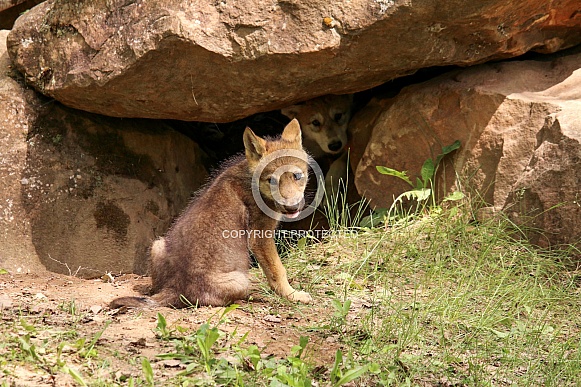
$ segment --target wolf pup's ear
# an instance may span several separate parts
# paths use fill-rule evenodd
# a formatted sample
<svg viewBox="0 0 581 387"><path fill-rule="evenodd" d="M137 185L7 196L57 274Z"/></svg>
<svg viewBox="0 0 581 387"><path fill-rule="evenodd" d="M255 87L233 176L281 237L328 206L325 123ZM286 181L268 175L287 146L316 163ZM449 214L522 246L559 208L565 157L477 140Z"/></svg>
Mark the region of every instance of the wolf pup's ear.
<svg viewBox="0 0 581 387"><path fill-rule="evenodd" d="M266 141L258 136L247 126L244 132L243 138L245 149L245 153L248 160L252 160L257 161L266 153Z"/></svg>
<svg viewBox="0 0 581 387"><path fill-rule="evenodd" d="M302 141L301 130L300 125L297 119L293 119L284 129L282 134L281 139L287 142L293 143L294 146L299 149L302 149Z"/></svg>
<svg viewBox="0 0 581 387"><path fill-rule="evenodd" d="M285 108L281 109L281 113L291 119L295 118L300 112L303 106L299 105L293 105Z"/></svg>

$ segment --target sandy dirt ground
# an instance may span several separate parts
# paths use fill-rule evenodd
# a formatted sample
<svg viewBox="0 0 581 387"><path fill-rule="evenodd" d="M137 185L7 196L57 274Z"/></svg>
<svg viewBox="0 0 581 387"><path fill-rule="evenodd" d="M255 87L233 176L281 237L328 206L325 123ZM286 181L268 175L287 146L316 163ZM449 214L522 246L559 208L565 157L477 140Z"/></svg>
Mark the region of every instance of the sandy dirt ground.
<svg viewBox="0 0 581 387"><path fill-rule="evenodd" d="M7 273L0 275L0 311L3 329L8 329L10 335L17 336L28 333L22 327L22 317L31 324L39 326L33 334L35 340L43 335L54 338L49 332L66 332L74 330L76 336L89 340L106 327L96 345L100 359L105 357L110 365L94 372L104 372L104 379L110 378L112 373L140 376L141 368L128 366L127 359L142 356L148 357L153 364L156 377L168 377L182 370L182 366L173 362L158 360L156 355L174 351L172 343L158 338L155 331L158 312L164 315L169 328L178 327L192 333L202 324L210 319L216 323L224 308L201 307L196 309L180 310L166 308L121 310L108 308L108 304L112 299L122 296L137 295L146 290L149 284L149 278L132 275L125 275L112 279L108 278L88 280L46 272L42 274L11 275ZM227 315L227 322L220 326L221 331L230 332L236 331L239 336L249 332L244 345L257 345L264 356L271 355L284 358L291 354L291 347L298 344L300 336L309 336L308 356L313 363L332 364L336 350L340 347L340 338L316 328L328 322L333 312L328 301L315 299L315 303L310 305L296 305L260 290L260 274L254 273L252 277L254 284L250 299L241 302L239 307ZM48 385L75 385L69 375L52 374L33 369L25 363L10 363L3 366L9 385L43 386ZM71 357L73 362L78 361L78 367L87 367L84 362Z"/></svg>

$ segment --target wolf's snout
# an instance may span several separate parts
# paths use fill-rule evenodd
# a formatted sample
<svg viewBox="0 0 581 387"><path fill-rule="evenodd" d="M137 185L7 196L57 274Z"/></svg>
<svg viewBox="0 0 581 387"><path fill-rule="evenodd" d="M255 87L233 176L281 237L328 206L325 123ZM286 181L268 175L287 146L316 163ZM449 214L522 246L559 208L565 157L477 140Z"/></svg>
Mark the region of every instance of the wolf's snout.
<svg viewBox="0 0 581 387"><path fill-rule="evenodd" d="M328 144L328 146L329 150L335 152L336 152L342 149L343 145L344 144L340 141L334 141Z"/></svg>
<svg viewBox="0 0 581 387"><path fill-rule="evenodd" d="M301 203L298 204L289 206L287 205L284 206L284 209L289 213L293 213L301 210L302 208L302 207Z"/></svg>
<svg viewBox="0 0 581 387"><path fill-rule="evenodd" d="M303 209L304 209L304 203L305 205L304 198L295 204L275 203L275 207L284 215L288 218L292 219L298 217Z"/></svg>

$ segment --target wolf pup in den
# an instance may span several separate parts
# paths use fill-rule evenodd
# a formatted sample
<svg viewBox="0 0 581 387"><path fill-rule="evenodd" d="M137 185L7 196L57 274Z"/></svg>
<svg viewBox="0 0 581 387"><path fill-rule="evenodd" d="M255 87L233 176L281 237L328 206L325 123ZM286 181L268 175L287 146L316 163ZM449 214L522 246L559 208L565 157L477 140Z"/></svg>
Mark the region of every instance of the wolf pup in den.
<svg viewBox="0 0 581 387"><path fill-rule="evenodd" d="M273 237L274 232L283 216L290 218L297 217L304 205L304 194L308 173L307 155L302 146L301 130L297 120L293 120L286 126L279 139L263 139L255 135L250 128L246 128L243 137L246 155L234 159L220 172L210 184L197 195L169 230L165 236L156 240L151 247L150 273L152 281L152 298L124 297L113 300L110 307L155 305L177 307L192 305L222 306L247 297L250 285L248 274L250 263L249 249L254 254L267 279L270 286L277 294L290 300L308 303L312 300L308 293L295 290L288 282L286 271L279 258ZM263 212L255 201L252 189L254 183L267 207L279 215L272 218ZM279 155L263 167L264 159L275 152Z"/></svg>
<svg viewBox="0 0 581 387"><path fill-rule="evenodd" d="M330 158L331 162L325 177L325 189L328 194L337 193L337 186L341 178L345 183L347 176L348 153L346 149L348 141L347 129L351 115L351 109L353 102L353 95L327 95L282 109L281 113L292 119L297 118L301 126L304 139L304 146L315 159L319 160L324 157Z"/></svg>

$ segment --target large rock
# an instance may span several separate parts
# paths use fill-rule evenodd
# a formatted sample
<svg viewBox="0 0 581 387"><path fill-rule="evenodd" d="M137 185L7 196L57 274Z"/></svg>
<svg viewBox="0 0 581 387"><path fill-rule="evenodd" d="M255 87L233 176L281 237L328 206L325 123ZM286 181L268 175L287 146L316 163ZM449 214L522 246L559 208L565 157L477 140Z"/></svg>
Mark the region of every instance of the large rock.
<svg viewBox="0 0 581 387"><path fill-rule="evenodd" d="M22 88L20 84L11 78L10 60L6 51L5 41L9 31L0 31L0 193L0 269L6 269L12 272L19 273L37 272L44 269L38 258L32 239L31 225L23 205L23 199L21 193L21 179L25 169L27 152L27 135L29 130L35 123L40 102L33 91Z"/></svg>
<svg viewBox="0 0 581 387"><path fill-rule="evenodd" d="M458 186L465 191L473 190L483 201L496 210L505 210L525 226L537 226L545 231L545 241L554 243L577 242L581 237L581 110L581 50L577 49L565 55L555 55L543 60L517 61L477 66L470 69L451 72L424 83L407 87L378 115L379 104L372 105L375 109L364 111L352 121L356 126L373 126L371 138L357 167L356 180L357 189L379 207L388 207L395 196L410 188L397 178L379 174L375 167L381 165L408 172L415 180L425 159L437 156L443 146L460 139L463 147L442 166L446 176L440 176L439 186L443 194Z"/></svg>
<svg viewBox="0 0 581 387"><path fill-rule="evenodd" d="M200 162L201 152L193 141L160 122L141 119L134 120L105 117L68 108L53 100L40 100L33 91L28 90L7 75L11 75L7 55L0 45L0 226L0 267L15 272L37 271L46 268L56 272L90 277L109 272L125 272L146 273L147 250L155 237L164 234L174 217L186 206L191 194L205 181L206 173ZM7 35L3 30L0 39Z"/></svg>
<svg viewBox="0 0 581 387"><path fill-rule="evenodd" d="M112 116L158 118L220 122L231 121L257 112L277 109L298 101L326 94L360 91L428 66L468 65L520 55L530 50L552 52L581 43L581 14L578 0L492 0L468 2L463 0L390 0L335 2L324 0L261 1L257 0L193 2L179 0L95 0L78 2L49 0L31 10L17 20L8 42L11 57L28 82L42 92L72 107Z"/></svg>
<svg viewBox="0 0 581 387"><path fill-rule="evenodd" d="M570 103L561 110L546 117L545 123L538 133L534 152L521 176L516 181L503 209L508 213L512 220L522 228L530 239L541 246L576 243L581 248L581 91L581 75L577 74L576 80L571 86L576 87L577 101ZM581 257L577 251L576 256Z"/></svg>
<svg viewBox="0 0 581 387"><path fill-rule="evenodd" d="M21 180L24 202L31 224L33 242L42 263L50 270L63 273L76 272L83 276L93 276L108 271L144 274L147 269L147 251L154 238L165 233L174 217L185 207L192 193L201 186L206 177L205 169L201 166L200 151L194 142L161 123L142 120L122 120L76 111L54 102L41 114L29 136L26 167Z"/></svg>

